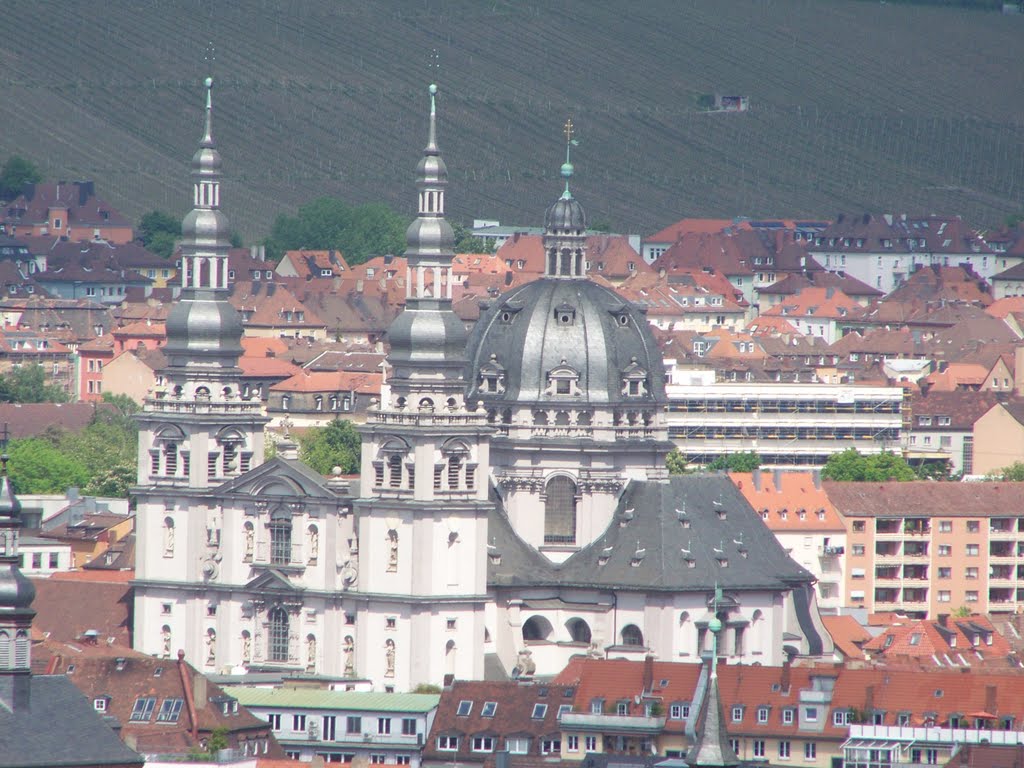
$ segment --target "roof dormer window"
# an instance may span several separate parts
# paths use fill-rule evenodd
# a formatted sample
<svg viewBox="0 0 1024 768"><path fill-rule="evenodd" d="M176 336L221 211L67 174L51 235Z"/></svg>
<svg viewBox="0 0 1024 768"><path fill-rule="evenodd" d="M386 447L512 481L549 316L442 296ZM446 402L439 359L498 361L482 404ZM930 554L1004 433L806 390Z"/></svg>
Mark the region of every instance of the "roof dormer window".
<svg viewBox="0 0 1024 768"><path fill-rule="evenodd" d="M559 396L579 396L579 372L567 364L567 360L563 359L560 365L548 372L548 386L545 394Z"/></svg>

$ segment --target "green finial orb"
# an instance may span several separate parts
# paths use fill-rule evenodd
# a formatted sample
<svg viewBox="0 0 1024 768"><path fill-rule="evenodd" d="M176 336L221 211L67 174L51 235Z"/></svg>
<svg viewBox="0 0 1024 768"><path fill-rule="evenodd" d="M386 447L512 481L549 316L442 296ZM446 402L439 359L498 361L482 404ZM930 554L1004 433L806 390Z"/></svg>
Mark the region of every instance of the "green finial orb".
<svg viewBox="0 0 1024 768"><path fill-rule="evenodd" d="M212 87L213 81L212 77L207 77L204 82L205 82L205 87L210 88Z"/></svg>
<svg viewBox="0 0 1024 768"><path fill-rule="evenodd" d="M722 624L721 620L716 617L714 617L708 621L708 629L712 632L716 634L722 630Z"/></svg>
<svg viewBox="0 0 1024 768"><path fill-rule="evenodd" d="M565 178L569 178L573 175L574 167L571 163L567 162L561 166L561 176Z"/></svg>
<svg viewBox="0 0 1024 768"><path fill-rule="evenodd" d="M433 84L430 84L428 90L431 95L435 95L436 94L438 89L436 84L431 83Z"/></svg>

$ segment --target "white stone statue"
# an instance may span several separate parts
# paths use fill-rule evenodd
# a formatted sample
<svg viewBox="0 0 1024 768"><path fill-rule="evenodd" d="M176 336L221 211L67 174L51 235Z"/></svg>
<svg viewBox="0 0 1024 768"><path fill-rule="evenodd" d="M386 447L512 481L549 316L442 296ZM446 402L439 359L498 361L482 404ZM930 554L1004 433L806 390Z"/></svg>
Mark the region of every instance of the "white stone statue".
<svg viewBox="0 0 1024 768"><path fill-rule="evenodd" d="M398 568L398 533L394 528L388 531L389 555L387 570L390 572L396 572Z"/></svg>
<svg viewBox="0 0 1024 768"><path fill-rule="evenodd" d="M343 648L344 654L344 676L349 677L354 676L354 640L352 636L346 636L344 642Z"/></svg>
<svg viewBox="0 0 1024 768"><path fill-rule="evenodd" d="M244 557L245 561L249 561L253 560L255 531L252 525L248 524L244 528Z"/></svg>
<svg viewBox="0 0 1024 768"><path fill-rule="evenodd" d="M243 631L242 636L242 660L244 664L248 664L251 660L252 642L250 634L246 631Z"/></svg>
<svg viewBox="0 0 1024 768"><path fill-rule="evenodd" d="M170 628L165 625L162 630L161 636L162 650L161 654L163 658L170 658L171 650L171 633Z"/></svg>
<svg viewBox="0 0 1024 768"><path fill-rule="evenodd" d="M206 648L207 652L206 657L206 665L214 665L216 658L216 634L214 630L210 629L207 634L206 641Z"/></svg>
<svg viewBox="0 0 1024 768"><path fill-rule="evenodd" d="M319 534L318 529L314 526L310 526L308 530L308 559L310 562L314 562L318 559L319 541Z"/></svg>
<svg viewBox="0 0 1024 768"><path fill-rule="evenodd" d="M386 664L385 677L394 677L395 673L395 658L396 650L394 640L388 639L385 644L386 652Z"/></svg>

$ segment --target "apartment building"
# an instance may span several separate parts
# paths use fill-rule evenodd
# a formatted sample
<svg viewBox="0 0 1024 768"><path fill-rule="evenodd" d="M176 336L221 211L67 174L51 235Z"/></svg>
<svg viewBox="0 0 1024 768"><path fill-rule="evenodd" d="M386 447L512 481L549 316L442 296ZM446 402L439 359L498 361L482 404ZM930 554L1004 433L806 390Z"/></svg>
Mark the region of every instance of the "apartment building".
<svg viewBox="0 0 1024 768"><path fill-rule="evenodd" d="M825 492L847 528L846 589L849 604L872 612L901 611L915 618L931 618L964 610L974 613L1012 613L1024 608L1024 483L950 483L918 482L854 483L824 482Z"/></svg>
<svg viewBox="0 0 1024 768"><path fill-rule="evenodd" d="M791 466L822 467L831 455L853 447L864 455L899 449L902 441L904 391L898 387L823 384L815 383L715 382L713 371L693 371L672 369L666 389L669 401L667 419L669 436L690 464L707 464L719 456L748 451L758 452L764 466Z"/></svg>
<svg viewBox="0 0 1024 768"><path fill-rule="evenodd" d="M819 471L801 472L776 470L772 472L757 470L750 473L731 473L730 477L791 557L815 576L818 608L824 614L837 614L846 603L844 570L846 561L846 529L825 492Z"/></svg>
<svg viewBox="0 0 1024 768"><path fill-rule="evenodd" d="M234 687L230 691L251 713L270 724L271 730L289 758L307 763L319 758L328 763L351 763L358 759L374 764L419 766L424 740L432 725L440 696L433 694L409 694L342 691L303 688L264 688Z"/></svg>

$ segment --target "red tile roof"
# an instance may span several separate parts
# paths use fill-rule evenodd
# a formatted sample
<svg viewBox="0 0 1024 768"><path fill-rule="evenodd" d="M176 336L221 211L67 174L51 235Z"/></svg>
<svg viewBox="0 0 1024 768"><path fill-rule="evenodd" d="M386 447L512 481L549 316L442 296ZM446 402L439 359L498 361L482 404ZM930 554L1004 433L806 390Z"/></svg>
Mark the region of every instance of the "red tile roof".
<svg viewBox="0 0 1024 768"><path fill-rule="evenodd" d="M316 371L302 370L293 376L271 386L271 390L291 392L337 392L350 391L364 394L379 395L381 390L382 375L377 373L356 373L345 371Z"/></svg>
<svg viewBox="0 0 1024 768"><path fill-rule="evenodd" d="M864 654L860 647L873 636L851 615L822 615L822 620L836 647L840 650L847 660L864 660Z"/></svg>
<svg viewBox="0 0 1024 768"><path fill-rule="evenodd" d="M753 473L730 473L730 478L755 510L760 514L769 528L774 531L810 531L844 533L845 529L820 480L811 472L771 472L757 470Z"/></svg>

